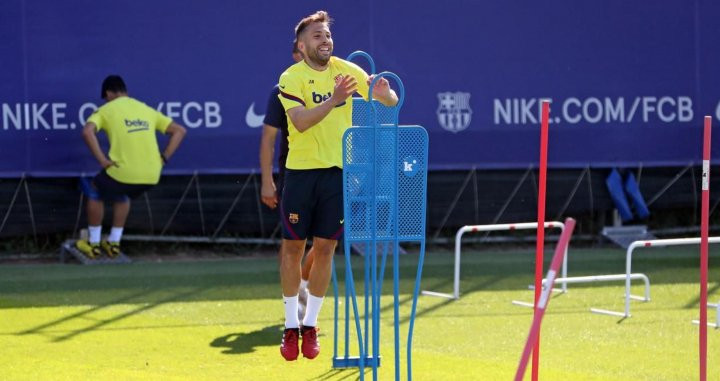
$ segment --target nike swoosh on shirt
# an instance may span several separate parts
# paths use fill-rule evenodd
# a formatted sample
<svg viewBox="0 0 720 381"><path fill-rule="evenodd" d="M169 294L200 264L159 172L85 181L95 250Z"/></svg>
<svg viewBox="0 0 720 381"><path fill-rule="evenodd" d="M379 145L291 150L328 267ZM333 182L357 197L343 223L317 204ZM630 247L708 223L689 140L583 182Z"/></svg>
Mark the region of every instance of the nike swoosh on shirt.
<svg viewBox="0 0 720 381"><path fill-rule="evenodd" d="M260 115L255 113L254 108L254 102L252 102L246 113L245 120L247 125L252 128L262 127L265 115Z"/></svg>

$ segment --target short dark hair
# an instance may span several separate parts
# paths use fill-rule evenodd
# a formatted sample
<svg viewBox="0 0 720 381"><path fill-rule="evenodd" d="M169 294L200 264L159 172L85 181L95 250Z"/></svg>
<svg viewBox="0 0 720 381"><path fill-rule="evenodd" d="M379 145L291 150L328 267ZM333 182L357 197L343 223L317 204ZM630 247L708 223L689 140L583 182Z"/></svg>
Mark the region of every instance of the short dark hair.
<svg viewBox="0 0 720 381"><path fill-rule="evenodd" d="M332 19L326 11L321 10L304 18L297 24L295 28L295 34L297 39L307 26L313 23L318 22L324 23L328 25L328 26L332 24Z"/></svg>
<svg viewBox="0 0 720 381"><path fill-rule="evenodd" d="M106 92L108 91L124 93L127 93L126 85L122 78L118 75L108 75L104 80L102 84L101 91L101 98L106 100Z"/></svg>

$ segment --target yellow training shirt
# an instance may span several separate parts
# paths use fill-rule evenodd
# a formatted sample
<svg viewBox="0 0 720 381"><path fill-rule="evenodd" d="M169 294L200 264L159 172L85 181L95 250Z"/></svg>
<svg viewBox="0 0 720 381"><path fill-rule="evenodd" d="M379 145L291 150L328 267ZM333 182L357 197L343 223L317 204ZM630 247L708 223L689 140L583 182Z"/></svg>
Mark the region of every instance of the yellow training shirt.
<svg viewBox="0 0 720 381"><path fill-rule="evenodd" d="M352 96L342 104L337 106L322 120L302 133L298 131L288 116L289 144L289 152L286 165L287 169L311 169L337 167L342 168L342 137L346 129L352 125ZM318 71L312 68L302 61L293 65L282 74L279 81L280 94L278 95L285 109L288 110L298 106L303 106L307 109L315 108L324 101L331 97L338 76L352 75L357 81L357 92L367 100L368 94L367 73L357 65L336 57L331 57L327 68L323 71Z"/></svg>
<svg viewBox="0 0 720 381"><path fill-rule="evenodd" d="M105 130L110 144L109 159L113 161L118 165L107 168L107 174L118 182L130 184L158 184L162 167L162 161L159 150L156 135L156 130L164 134L172 120L156 110L139 101L127 96L122 96L107 103L94 112L86 122L95 124L96 131Z"/></svg>

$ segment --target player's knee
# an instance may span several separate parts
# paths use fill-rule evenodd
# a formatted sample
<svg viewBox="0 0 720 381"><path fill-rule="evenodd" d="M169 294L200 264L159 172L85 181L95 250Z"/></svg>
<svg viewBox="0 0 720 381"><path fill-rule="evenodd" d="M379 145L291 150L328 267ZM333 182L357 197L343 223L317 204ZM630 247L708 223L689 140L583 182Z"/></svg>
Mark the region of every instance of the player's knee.
<svg viewBox="0 0 720 381"><path fill-rule="evenodd" d="M313 241L313 250L317 258L321 256L325 258L332 257L336 246L338 241L321 238L316 237Z"/></svg>
<svg viewBox="0 0 720 381"><path fill-rule="evenodd" d="M303 240L283 240L282 244L281 251L283 257L293 257L291 258L297 257L302 258L305 248L306 242Z"/></svg>

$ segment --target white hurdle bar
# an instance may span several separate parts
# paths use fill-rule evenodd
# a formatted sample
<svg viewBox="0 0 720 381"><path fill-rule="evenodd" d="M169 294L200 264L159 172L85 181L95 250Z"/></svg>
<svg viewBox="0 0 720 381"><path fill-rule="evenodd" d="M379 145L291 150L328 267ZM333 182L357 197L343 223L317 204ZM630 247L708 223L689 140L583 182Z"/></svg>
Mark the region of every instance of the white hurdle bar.
<svg viewBox="0 0 720 381"><path fill-rule="evenodd" d="M604 282L611 281L620 281L626 279L626 274L612 274L610 275L600 275L575 277L557 278L555 282L561 282L569 284L582 283ZM643 297L632 295L630 297L637 300L650 301L650 287L649 278L644 274L637 273L639 274L630 274L630 278L634 280L643 280L645 288L645 296ZM512 304L520 306L534 308L534 304L532 303L520 301L512 301ZM611 311L603 310L591 308L591 312L613 315L616 314L621 314ZM546 282L546 278L542 280L543 287ZM534 285L530 285L529 288L534 289Z"/></svg>
<svg viewBox="0 0 720 381"><path fill-rule="evenodd" d="M526 223L502 224L476 225L472 225L464 226L457 231L455 241L454 285L453 294L422 290L423 295L442 297L453 299L459 299L460 289L460 269L461 247L461 238L467 232L513 231L516 230L526 230L537 229L539 223L535 222L528 222ZM562 277L557 279L555 283L561 283L562 287L561 292L567 292L567 282L562 282L563 279L567 278L567 249L566 247L562 268ZM558 221L550 221L544 223L544 228L558 228L564 231L565 227L563 223Z"/></svg>
<svg viewBox="0 0 720 381"><path fill-rule="evenodd" d="M720 328L720 303L715 304L711 303L707 303L707 308L714 308L716 311L716 318L715 323L707 322L707 325L716 329ZM699 320L692 320L692 323L696 325L697 325L701 324Z"/></svg>
<svg viewBox="0 0 720 381"><path fill-rule="evenodd" d="M697 238L687 238L667 239L634 241L629 246L626 253L626 273L623 275L625 279L625 308L624 312L613 311L598 309L591 309L592 312L602 314L616 316L627 318L631 317L630 310L630 299L636 299L643 300L642 298L630 294L631 276L631 267L633 251L637 248L644 247L658 247L699 245L701 240L698 236ZM720 237L709 237L708 243L720 243Z"/></svg>

